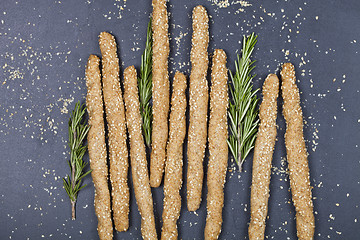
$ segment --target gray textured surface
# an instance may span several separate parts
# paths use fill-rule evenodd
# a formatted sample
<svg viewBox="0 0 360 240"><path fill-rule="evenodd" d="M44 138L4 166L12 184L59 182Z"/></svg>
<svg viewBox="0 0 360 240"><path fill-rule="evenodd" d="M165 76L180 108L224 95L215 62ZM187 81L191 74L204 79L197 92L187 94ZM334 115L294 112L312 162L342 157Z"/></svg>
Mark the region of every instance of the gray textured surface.
<svg viewBox="0 0 360 240"><path fill-rule="evenodd" d="M0 19L0 161L0 239L97 239L96 220L93 205L93 187L90 176L84 180L89 185L80 192L77 207L77 221L71 221L70 205L60 179L68 174L67 120L76 100L84 101L86 90L84 78L85 63L90 53L100 55L96 36L102 31L110 31L116 36L123 68L133 64L138 68L145 41L145 32L151 8L149 1L122 0L110 1L81 0L77 1L14 1L6 0L1 2ZM291 61L296 67L305 119L305 137L307 141L316 216L316 230L315 239L358 239L360 232L359 188L360 184L359 143L360 109L358 105L360 93L359 69L360 33L360 2L355 0L341 1L261 1L249 0L250 6L241 6L241 2L229 0L230 5L224 9L210 0L194 1L170 1L168 9L170 13L171 50L170 77L177 69L189 75L189 61L191 30L191 9L198 4L205 5L211 17L210 29L211 37L209 52L216 48L223 48L229 56L228 67L233 70L233 63L242 35L254 31L260 36L253 59L257 60L255 86L259 87L268 73L278 71L281 63ZM266 233L269 239L296 239L294 212L289 192L289 181L286 173L283 117L279 113L278 118L279 131L273 162L274 166L271 183L271 192ZM251 155L245 163L243 173L236 173L234 164L230 159L226 185L223 230L219 239L247 239L247 226L250 215L249 199L251 179ZM180 238L185 239L202 239L206 213L205 199L196 214L187 212L184 200L179 223ZM140 219L133 193L131 199L130 228L128 232L115 234L117 239L140 239ZM159 229L163 194L161 188L153 190L156 219ZM181 190L184 198L186 186Z"/></svg>

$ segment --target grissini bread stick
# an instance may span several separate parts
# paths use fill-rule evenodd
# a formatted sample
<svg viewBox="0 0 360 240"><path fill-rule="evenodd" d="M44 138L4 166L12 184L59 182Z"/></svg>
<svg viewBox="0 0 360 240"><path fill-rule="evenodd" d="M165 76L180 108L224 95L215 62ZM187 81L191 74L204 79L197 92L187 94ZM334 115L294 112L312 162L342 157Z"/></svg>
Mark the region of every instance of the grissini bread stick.
<svg viewBox="0 0 360 240"><path fill-rule="evenodd" d="M297 235L300 240L308 240L313 239L315 226L314 220L312 196L310 182L308 161L307 158L307 152L303 135L303 118L300 103L300 99L299 90L296 85L296 82L294 66L290 63L284 63L281 72L282 84L282 96L284 101L283 106L283 114L285 118L287 127L285 137L285 142L287 153L287 158L290 175L290 185L292 194L292 198L296 212L296 217Z"/></svg>
<svg viewBox="0 0 360 240"><path fill-rule="evenodd" d="M152 70L152 88L153 110L152 137L152 147L150 165L150 183L152 187L158 187L161 183L163 175L166 155L166 145L168 137L168 128L169 96L168 60L169 52L168 21L168 18L166 4L166 0L152 0L153 10L152 20L153 40L153 53L152 57L153 61Z"/></svg>
<svg viewBox="0 0 360 240"><path fill-rule="evenodd" d="M171 104L169 140L167 146L167 157L165 169L164 186L164 207L162 215L163 222L161 238L163 240L178 239L177 222L180 214L181 206L181 197L179 192L181 188L182 184L183 151L183 143L186 133L186 115L185 117L187 103L185 91L187 86L185 75L179 72L176 72L173 83L173 90Z"/></svg>
<svg viewBox="0 0 360 240"><path fill-rule="evenodd" d="M203 181L203 161L207 137L207 127L208 95L208 84L206 79L208 67L208 53L207 51L209 39L208 24L208 16L206 10L203 6L198 6L194 8L192 16L193 24L192 44L191 55L191 62L192 66L190 78L190 120L188 133L187 154L188 159L187 180L187 205L189 211L195 211L198 209L201 202L201 197Z"/></svg>
<svg viewBox="0 0 360 240"><path fill-rule="evenodd" d="M125 111L119 79L119 61L117 55L117 48L115 38L110 34L106 32L102 32L99 37L99 43L102 56L102 78L104 100L108 130L109 157L110 163L110 176L112 191L111 190L112 200L112 205L114 224L117 231L126 231L129 226L129 198L128 175L128 166L129 168L127 145L126 141L127 137L126 132Z"/></svg>
<svg viewBox="0 0 360 240"><path fill-rule="evenodd" d="M130 141L130 154L132 174L133 184L136 199L141 218L141 230L143 239L148 240L153 239L157 239L157 232L156 234L153 206L153 200L150 187L148 169L144 141L142 133L141 124L140 106L137 83L137 75L134 66L130 66L124 70L124 95L126 110L126 117L127 125Z"/></svg>
<svg viewBox="0 0 360 240"><path fill-rule="evenodd" d="M263 99L260 107L259 114L260 122L254 149L252 177L251 196L251 219L249 227L249 240L263 240L265 236L265 223L268 210L269 187L271 174L271 165L273 153L277 132L276 122L277 114L277 101L279 90L279 78L274 74L269 74L265 80L262 90Z"/></svg>
<svg viewBox="0 0 360 240"><path fill-rule="evenodd" d="M113 228L111 216L110 197L110 193L108 187L108 179L107 156L105 138L105 134L103 114L103 105L102 94L101 79L99 65L99 58L91 54L87 62L86 73L87 94L86 99L87 110L89 117L89 124L90 128L87 135L89 156L90 160L91 173L95 189L95 200L94 198L95 211L98 221L98 235L101 240L113 240Z"/></svg>
<svg viewBox="0 0 360 240"><path fill-rule="evenodd" d="M221 49L217 49L214 51L211 76L210 107L210 114L208 134L209 148L209 157L207 177L207 186L208 190L207 197L207 214L205 230L205 240L217 239L221 231L222 221L222 210L224 203L224 186L226 177L228 158L228 147L227 143L228 133L227 115L228 101L228 80L226 64L226 53Z"/></svg>

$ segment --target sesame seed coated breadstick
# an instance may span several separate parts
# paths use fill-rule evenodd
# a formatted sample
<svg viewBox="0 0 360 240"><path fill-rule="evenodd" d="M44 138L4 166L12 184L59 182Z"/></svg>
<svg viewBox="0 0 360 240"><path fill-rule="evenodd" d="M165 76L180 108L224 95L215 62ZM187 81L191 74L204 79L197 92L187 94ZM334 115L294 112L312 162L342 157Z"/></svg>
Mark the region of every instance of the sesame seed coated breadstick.
<svg viewBox="0 0 360 240"><path fill-rule="evenodd" d="M150 239L157 239L157 232L156 234L153 206L153 200L150 186L145 147L141 126L140 106L138 93L137 80L137 75L134 66L130 66L124 70L124 95L126 110L126 117L127 125L130 141L130 154L132 174L133 184L136 199L141 218L141 230L143 239L147 240Z"/></svg>
<svg viewBox="0 0 360 240"><path fill-rule="evenodd" d="M208 190L207 197L207 214L205 232L205 240L217 239L221 231L222 219L222 210L224 203L224 186L226 178L227 165L228 161L228 147L227 143L228 133L227 115L228 99L228 80L226 64L226 53L220 49L216 49L214 52L211 77L210 106L210 114L208 134L209 144L209 159L207 177L207 186Z"/></svg>
<svg viewBox="0 0 360 240"><path fill-rule="evenodd" d="M108 179L107 156L105 140L105 134L103 114L103 103L102 96L101 79L99 65L99 57L90 54L86 69L86 77L87 93L86 100L87 110L89 117L89 124L90 128L87 135L89 156L90 160L91 173L95 189L95 200L94 198L95 211L98 221L98 233L101 240L113 240L113 228L111 216L110 197L110 193L108 187Z"/></svg>
<svg viewBox="0 0 360 240"><path fill-rule="evenodd" d="M208 24L208 16L206 10L203 6L198 6L194 8L192 17L193 21L192 47L191 52L191 62L192 66L190 80L190 120L188 134L187 155L188 159L187 180L187 205L189 211L196 211L199 207L201 201L201 197L203 180L203 161L206 144L207 132L208 91L208 84L206 79L208 67L208 53L207 51L209 39Z"/></svg>
<svg viewBox="0 0 360 240"><path fill-rule="evenodd" d="M307 152L303 135L303 118L300 103L300 99L299 90L296 85L296 82L294 66L290 63L284 63L281 72L282 84L282 94L284 102L283 107L283 114L285 118L287 127L285 137L285 141L287 153L287 158L290 175L290 185L292 194L292 198L296 212L296 217L297 235L300 240L308 240L313 239L315 225L313 211L313 206L310 182L308 161L307 158Z"/></svg>
<svg viewBox="0 0 360 240"><path fill-rule="evenodd" d="M129 220L128 216L129 212L129 198L128 175L128 166L129 168L127 145L126 141L127 137L126 132L125 111L119 79L119 61L117 55L117 48L115 38L110 34L106 32L102 32L99 37L99 43L102 56L102 73L103 77L102 81L105 107L108 130L109 157L110 161L110 176L112 191L111 190L112 200L112 205L114 224L117 231L126 231L129 226Z"/></svg>
<svg viewBox="0 0 360 240"><path fill-rule="evenodd" d="M166 4L166 0L152 0L153 10L152 22L153 38L153 48L152 83L153 114L152 133L152 146L150 166L150 183L152 187L158 187L161 183L163 175L166 155L166 145L168 137L168 125L169 99L169 89L168 66L169 47L168 26L168 18Z"/></svg>
<svg viewBox="0 0 360 240"><path fill-rule="evenodd" d="M171 104L170 122L169 141L167 145L167 157L165 169L164 186L164 207L162 216L163 220L161 239L163 240L178 239L177 225L177 221L179 217L181 208L181 197L179 192L181 188L182 184L183 151L183 143L186 133L186 118L185 114L187 105L185 92L187 84L185 75L179 72L176 72L173 83L173 90Z"/></svg>
<svg viewBox="0 0 360 240"><path fill-rule="evenodd" d="M265 222L268 210L269 187L271 174L271 165L277 130L276 124L277 112L277 101L279 90L279 78L274 74L269 74L265 80L262 90L263 98L260 108L259 113L260 122L254 149L252 177L251 196L251 219L249 227L249 240L263 240L265 232Z"/></svg>

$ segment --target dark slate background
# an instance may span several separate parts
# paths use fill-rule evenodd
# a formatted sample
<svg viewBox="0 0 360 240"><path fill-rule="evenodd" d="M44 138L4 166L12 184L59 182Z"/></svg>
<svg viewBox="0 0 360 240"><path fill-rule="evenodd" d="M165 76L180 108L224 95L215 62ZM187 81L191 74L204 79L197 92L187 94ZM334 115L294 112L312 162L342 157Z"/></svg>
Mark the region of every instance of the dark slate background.
<svg viewBox="0 0 360 240"><path fill-rule="evenodd" d="M69 200L62 186L62 180L69 172L66 161L69 157L67 143L67 122L76 101L84 102L86 91L84 76L86 60L90 54L101 55L97 42L100 31L111 31L117 38L122 68L133 64L139 69L141 55L145 44L146 28L151 9L151 1L119 0L102 0L55 1L39 0L24 1L2 0L0 11L0 170L0 239L98 239L93 204L94 190L90 176L84 179L87 186L80 192L77 205L77 220L72 222ZM233 63L241 45L242 35L254 32L259 35L257 46L253 59L257 60L255 72L254 86L260 88L267 74L273 72L279 73L280 64L289 61L295 65L301 96L305 125L304 131L308 149L316 218L316 230L315 239L358 239L360 234L359 219L360 179L359 146L360 109L358 105L360 85L359 77L360 2L355 0L341 1L330 0L312 1L261 1L249 0L250 6L242 6L240 1L184 0L169 2L171 47L169 70L171 79L177 69L189 75L189 60L191 33L191 9L198 4L205 5L210 16L210 54L216 48L223 48L229 56L228 67L234 71ZM274 155L268 218L266 232L267 239L296 239L296 230L293 207L290 195L284 141L284 122L279 101L278 138ZM219 239L247 239L247 230L250 214L251 155L244 164L244 172L238 173L233 161L229 159L229 168L225 190L225 199L223 229ZM205 198L196 214L188 212L184 199L179 224L180 239L202 239L206 214L206 203ZM126 232L115 234L115 239L141 239L140 218L133 192L131 196L130 229ZM160 231L163 193L162 188L153 189L154 205L157 226ZM186 185L180 191L185 200ZM220 2L229 3L228 7L222 7Z"/></svg>

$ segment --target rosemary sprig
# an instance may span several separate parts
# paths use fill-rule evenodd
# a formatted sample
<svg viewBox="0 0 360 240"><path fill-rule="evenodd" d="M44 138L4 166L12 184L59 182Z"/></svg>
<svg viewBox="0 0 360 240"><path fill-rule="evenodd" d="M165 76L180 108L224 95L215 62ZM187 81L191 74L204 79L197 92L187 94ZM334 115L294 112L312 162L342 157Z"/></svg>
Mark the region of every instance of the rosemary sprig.
<svg viewBox="0 0 360 240"><path fill-rule="evenodd" d="M70 155L70 159L68 162L71 172L71 176L68 175L67 178L63 178L63 184L66 191L70 199L71 204L72 208L72 220L75 220L75 205L77 200L77 196L79 191L86 186L86 184L82 186L82 179L91 172L91 170L84 173L84 168L89 164L83 161L83 157L86 151L87 147L83 142L90 128L86 123L83 118L85 113L86 107L77 102L68 123Z"/></svg>
<svg viewBox="0 0 360 240"><path fill-rule="evenodd" d="M228 140L228 145L233 157L238 165L240 173L242 168L243 163L251 150L253 149L256 137L258 124L259 122L257 105L258 99L256 94L259 89L253 90L252 80L255 76L251 76L251 72L254 68L254 61L249 60L252 53L258 37L253 33L247 38L244 35L242 50L242 56L237 55L237 60L235 63L236 71L234 75L230 71L231 81L229 88L232 99L230 103L228 113L230 121L230 130L231 134Z"/></svg>
<svg viewBox="0 0 360 240"><path fill-rule="evenodd" d="M147 31L147 35L146 44L144 51L141 58L140 77L138 78L138 82L140 105L140 111L142 118L142 128L145 141L146 144L149 148L151 143L152 119L152 108L150 102L152 95L152 32L151 23L152 19L150 18L148 25Z"/></svg>

